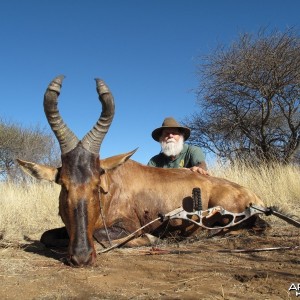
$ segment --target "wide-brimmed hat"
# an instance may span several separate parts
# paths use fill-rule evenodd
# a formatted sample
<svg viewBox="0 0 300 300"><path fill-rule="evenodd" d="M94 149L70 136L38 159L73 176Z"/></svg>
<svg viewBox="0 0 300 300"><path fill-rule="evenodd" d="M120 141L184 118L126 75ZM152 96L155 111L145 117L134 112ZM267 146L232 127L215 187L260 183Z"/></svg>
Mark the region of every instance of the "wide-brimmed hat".
<svg viewBox="0 0 300 300"><path fill-rule="evenodd" d="M159 142L160 137L162 133L162 130L166 128L178 128L182 133L184 137L184 140L186 140L189 138L190 134L190 129L186 127L181 126L175 119L171 117L168 117L164 119L164 120L161 127L155 129L152 133L152 137L155 141Z"/></svg>

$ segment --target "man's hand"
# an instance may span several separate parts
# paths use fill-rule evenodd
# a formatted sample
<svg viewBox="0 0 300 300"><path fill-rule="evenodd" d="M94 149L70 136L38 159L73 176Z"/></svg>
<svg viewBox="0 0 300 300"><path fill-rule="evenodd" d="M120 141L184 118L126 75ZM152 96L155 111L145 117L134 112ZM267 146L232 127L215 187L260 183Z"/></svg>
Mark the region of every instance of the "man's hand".
<svg viewBox="0 0 300 300"><path fill-rule="evenodd" d="M198 166L194 166L190 168L191 171L199 173L203 175L207 175L208 176L210 175L208 171Z"/></svg>

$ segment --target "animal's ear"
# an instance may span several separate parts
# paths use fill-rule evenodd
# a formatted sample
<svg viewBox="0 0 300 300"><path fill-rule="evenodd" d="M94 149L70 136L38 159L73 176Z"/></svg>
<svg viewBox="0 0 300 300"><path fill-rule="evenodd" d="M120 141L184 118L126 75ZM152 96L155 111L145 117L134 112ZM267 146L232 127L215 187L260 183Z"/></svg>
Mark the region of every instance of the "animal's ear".
<svg viewBox="0 0 300 300"><path fill-rule="evenodd" d="M105 170L108 170L113 169L117 167L125 162L136 152L138 148L136 148L136 149L130 152L114 156L101 160L100 161L100 167Z"/></svg>
<svg viewBox="0 0 300 300"><path fill-rule="evenodd" d="M53 181L57 182L57 176L59 172L59 169L57 168L52 167L38 164L17 159L17 161L19 164L22 170L27 173L31 176L37 179L41 180L45 180L53 182Z"/></svg>

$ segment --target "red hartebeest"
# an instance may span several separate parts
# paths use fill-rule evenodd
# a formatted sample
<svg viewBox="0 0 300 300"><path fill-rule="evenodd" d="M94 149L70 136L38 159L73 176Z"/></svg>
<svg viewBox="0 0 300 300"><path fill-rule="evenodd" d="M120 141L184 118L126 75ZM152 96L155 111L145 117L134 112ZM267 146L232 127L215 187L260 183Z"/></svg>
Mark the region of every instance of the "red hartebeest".
<svg viewBox="0 0 300 300"><path fill-rule="evenodd" d="M74 266L80 266L93 264L96 257L93 237L100 242L107 240L105 225L111 238L116 240L124 237L157 217L158 213L166 213L182 205L183 199L190 195L193 187L200 187L202 195L202 210L215 206L221 206L230 212L241 212L251 203L263 206L262 201L251 191L239 185L224 179L197 174L187 169L163 169L146 166L129 159L135 151L100 160L99 153L101 143L112 121L114 114L114 103L112 95L105 83L101 80L96 79L97 89L102 106L101 116L93 128L82 140L78 139L62 120L57 107L57 101L62 82L64 76L59 76L52 81L48 87L44 97L44 108L47 119L60 144L62 167L56 168L18 160L22 168L35 178L49 180L61 185L61 190L59 198L59 213L65 225L68 238L68 262ZM158 235L174 230L178 230L186 236L195 233L195 227L180 220L172 220L167 225L158 221L146 228L143 232ZM55 246L56 240L50 241L54 233L63 233L62 229L50 231L43 235L41 241L48 245ZM145 245L151 241L145 236L129 241L128 246Z"/></svg>

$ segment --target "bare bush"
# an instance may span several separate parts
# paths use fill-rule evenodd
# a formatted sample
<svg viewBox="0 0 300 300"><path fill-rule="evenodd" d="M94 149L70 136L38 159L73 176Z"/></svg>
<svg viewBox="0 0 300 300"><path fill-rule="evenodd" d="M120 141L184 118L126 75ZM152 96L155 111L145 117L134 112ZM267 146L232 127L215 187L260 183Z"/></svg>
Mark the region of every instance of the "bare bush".
<svg viewBox="0 0 300 300"><path fill-rule="evenodd" d="M59 164L59 151L56 142L51 133L43 129L38 126L34 127L26 128L15 123L5 121L0 119L0 178L3 180L23 181L25 177L23 175L16 164L15 159L20 158L26 160L55 165Z"/></svg>
<svg viewBox="0 0 300 300"><path fill-rule="evenodd" d="M200 111L186 120L185 124L194 130L190 139L192 143L214 152L217 156L233 162L236 158L257 162L263 161L267 162L276 161L286 163L293 161L299 152L300 142L300 37L290 29L283 33L276 31L269 34L262 30L255 36L248 34L242 34L237 42L233 43L230 47L220 47L212 54L203 58L198 66L198 71L200 82L197 92Z"/></svg>

